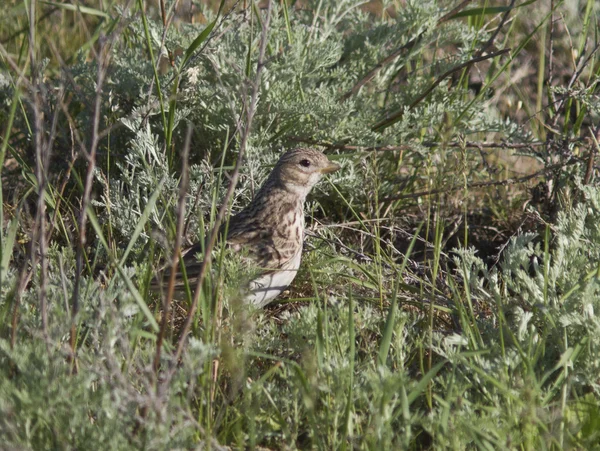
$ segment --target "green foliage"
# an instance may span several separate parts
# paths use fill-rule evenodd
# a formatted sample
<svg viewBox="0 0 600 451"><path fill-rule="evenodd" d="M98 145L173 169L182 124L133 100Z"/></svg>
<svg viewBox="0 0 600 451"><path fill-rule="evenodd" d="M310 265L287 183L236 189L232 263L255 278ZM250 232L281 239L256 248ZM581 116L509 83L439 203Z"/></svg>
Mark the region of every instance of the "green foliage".
<svg viewBox="0 0 600 451"><path fill-rule="evenodd" d="M247 204L283 150L304 144L324 147L343 169L315 189L307 205L309 236L299 276L279 307L253 312L239 305L239 288L251 275L243 260L217 247L183 355L176 361L177 340L190 305L188 298L174 300L157 372L154 361L164 306L145 286L162 258L172 255L182 166L188 173L183 244L201 239L211 230L241 144L256 73L265 9L202 9L203 25L176 19L167 29L153 11L104 1L78 10L67 2L48 13L65 27L40 18L31 43L23 4L11 3L9 19L1 19L0 119L10 126L0 134L7 161L2 173L0 316L0 435L7 449L85 448L100 442L105 449L231 448L310 449L530 449L593 448L598 443L600 348L600 190L595 186L597 141L588 138L598 120L598 65L591 41L597 36L597 8L592 1L554 2L562 29L548 42L551 15L538 3L523 2L501 23L508 7L479 2L456 16L446 16L456 4L432 0L384 3L395 8L374 13L360 1L273 2L258 103L231 207L234 212ZM45 263L29 266L31 241L37 259L39 150L49 161L45 197L50 234ZM76 268L79 218L95 126L100 130L81 269ZM543 166L540 185L549 191L541 200L524 201L528 193L505 182L511 171L532 172ZM43 134L36 128L27 49L32 45L40 87ZM467 65L490 39L512 52ZM188 126L192 130L189 162L180 161ZM72 316L74 285L81 270L78 315ZM512 168L503 157L523 157L532 168ZM553 79L547 86L545 54L554 54ZM479 230L493 230L497 237L484 249ZM480 192L474 185L499 183L498 190ZM479 143L519 143L489 149ZM72 355L71 326L77 355ZM107 70L98 94L98 79Z"/></svg>
<svg viewBox="0 0 600 451"><path fill-rule="evenodd" d="M535 235L524 235L512 240L505 251L500 269L486 270L484 263L471 252L463 252L457 263L473 302L490 303L490 308L498 312L499 325L505 326L504 335L495 336L496 346L510 344L520 353L511 364L518 366L525 364L532 358L536 366L527 369L550 400L564 382L575 393L582 395L589 391L599 394L597 375L599 370L598 347L600 343L600 324L595 314L600 306L599 264L600 256L600 191L596 188L580 187L583 200L571 210L561 212L547 237L549 250ZM566 381L559 380L568 376Z"/></svg>

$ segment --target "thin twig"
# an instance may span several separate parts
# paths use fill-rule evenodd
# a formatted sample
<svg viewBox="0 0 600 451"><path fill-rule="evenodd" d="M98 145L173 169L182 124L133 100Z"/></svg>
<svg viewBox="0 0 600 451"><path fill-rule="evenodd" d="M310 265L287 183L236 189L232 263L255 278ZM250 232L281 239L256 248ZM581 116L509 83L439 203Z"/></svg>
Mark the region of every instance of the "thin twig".
<svg viewBox="0 0 600 451"><path fill-rule="evenodd" d="M103 86L110 56L110 43L101 44L97 54L98 60L98 67L96 79L96 87L91 139L89 152L84 148L80 148L87 161L87 170L84 187L84 192L81 201L78 224L78 237L76 253L76 268L71 306L71 319L70 342L72 357L73 371L76 372L76 341L77 333L76 329L77 323L77 315L79 311L79 300L81 277L83 269L83 259L86 240L87 209L90 203L91 193L93 183L96 160L96 153L99 143L99 126L101 114L101 109Z"/></svg>
<svg viewBox="0 0 600 451"><path fill-rule="evenodd" d="M395 50L392 53L382 60L370 71L353 86L350 90L340 97L339 101L344 101L357 93L360 89L377 75L381 69L394 60L405 50L408 50L415 46L415 45L422 36L423 32L420 35Z"/></svg>
<svg viewBox="0 0 600 451"><path fill-rule="evenodd" d="M583 52L580 58L576 68L568 82L565 90L565 94L558 100L556 110L557 112L563 107L566 100L571 97L570 92L571 89L576 82L583 73L583 72L595 54L600 48L600 39L586 57ZM558 120L561 116L556 114L552 123L552 129L556 129Z"/></svg>
<svg viewBox="0 0 600 451"><path fill-rule="evenodd" d="M570 165L580 163L580 159L572 158L565 162L552 165L531 174L522 177L510 178L497 181L479 182L471 183L466 186L467 189L488 187L493 186L502 186L515 184L525 182L545 174ZM380 201L384 202L388 202L407 199L412 199L430 195L454 192L466 189L464 185L458 185L456 186L419 192L386 197Z"/></svg>
<svg viewBox="0 0 600 451"><path fill-rule="evenodd" d="M495 40L499 33L506 23L508 18L514 7L516 0L512 0L507 10L504 14L501 20L499 25L491 36L485 44L476 52L475 51L474 57L478 57L483 55L493 44Z"/></svg>
<svg viewBox="0 0 600 451"><path fill-rule="evenodd" d="M590 134L593 142L589 153L588 162L585 175L583 181L583 185L588 185L591 181L594 169L595 157L598 151L600 151L600 143L599 145L600 137L600 125L598 125L595 130L590 129Z"/></svg>
<svg viewBox="0 0 600 451"><path fill-rule="evenodd" d="M29 255L27 256L26 261L22 266L19 272L19 278L17 283L12 312L10 345L13 350L16 343L17 330L18 326L20 302L25 288L33 276L33 270L37 265L37 256L34 243L36 242L33 235L36 233L37 228L35 225L32 230L32 235L31 244L28 248ZM35 92L35 87L30 80L28 80L25 72L25 68L21 69L8 53L2 44L0 44L0 54L12 69L18 74L17 79L13 81L15 87L25 86L26 90L33 93ZM28 268L27 262L31 262L30 268Z"/></svg>
<svg viewBox="0 0 600 451"><path fill-rule="evenodd" d="M265 19L262 24L262 32L259 50L256 75L253 86L250 102L246 109L246 125L242 135L238 157L231 178L230 183L221 207L216 217L214 226L207 244L205 250L200 268L193 299L184 324L177 346L175 357L172 363L172 371L180 358L185 348L189 331L191 327L202 291L203 282L206 274L206 271L211 261L212 251L216 242L220 226L229 208L230 201L237 184L244 155L246 149L257 104L261 83L261 77L263 69L266 49L268 38L268 33L271 15L272 2L269 0ZM171 378L165 378L166 383Z"/></svg>
<svg viewBox="0 0 600 451"><path fill-rule="evenodd" d="M34 136L34 142L36 159L35 170L37 182L37 208L34 227L32 231L31 254L31 267L35 269L39 252L40 270L40 282L38 288L38 294L42 324L42 333L48 345L47 284L48 271L46 230L47 226L45 195L47 184L47 174L50 150L44 143L45 132L42 108L42 86L39 79L35 50L36 30L36 2L30 2L29 54L31 75L31 104L33 112Z"/></svg>
<svg viewBox="0 0 600 451"><path fill-rule="evenodd" d="M76 267L72 299L70 339L72 371L77 372L76 350L77 332L77 315L79 311L79 304L80 286L83 267L83 260L86 241L87 210L90 204L92 188L96 163L96 154L101 139L99 131L101 115L102 96L104 83L108 69L113 42L120 34L126 23L122 14L110 37L99 37L97 51L92 47L92 51L97 61L97 68L95 91L95 98L93 107L92 128L89 151L82 146L81 151L88 164L78 221L78 236L76 252ZM132 0L128 0L124 10L129 10Z"/></svg>
<svg viewBox="0 0 600 451"><path fill-rule="evenodd" d="M412 102L408 108L409 110L413 109L433 91L444 79L457 72L476 63L508 53L512 49L502 49L502 50L473 58L450 69L436 79L432 85ZM404 107L403 109L398 110L373 126L372 130L376 131L381 129L394 122L404 114Z"/></svg>
<svg viewBox="0 0 600 451"><path fill-rule="evenodd" d="M49 349L48 338L48 311L47 300L48 266L47 250L50 239L47 225L48 221L46 210L46 194L48 183L48 174L51 152L55 140L60 108L55 108L48 137L45 141L43 136L37 136L45 133L41 108L42 107L41 84L34 94L34 112L36 156L36 176L38 183L38 203L36 215L36 222L39 227L37 232L40 264L40 284L38 288L42 321L42 330L46 345ZM61 101L64 93L64 87L61 85L56 97ZM32 269L37 265L32 264ZM39 83L36 78L35 83Z"/></svg>
<svg viewBox="0 0 600 451"><path fill-rule="evenodd" d="M6 44L21 34L29 31L31 26L30 20L29 23L22 28L6 38L2 42L2 44ZM52 8L47 11L37 19L35 23L36 25L52 15L55 12L59 10L58 6Z"/></svg>
<svg viewBox="0 0 600 451"><path fill-rule="evenodd" d="M550 107L556 104L556 100L553 92L552 91L552 87L554 71L554 62L553 58L554 42L554 0L551 0L550 5L551 16L550 17L549 44L548 67L548 73L546 86L547 86L549 96L551 103ZM556 113L557 109L552 112ZM552 108L549 109L552 111Z"/></svg>
<svg viewBox="0 0 600 451"><path fill-rule="evenodd" d="M392 146L394 145L377 146L355 145L340 143L333 143L294 136L289 136L288 139L299 142L325 147L329 149L356 151L401 151L410 150L417 146L429 148L443 147L450 148L458 148L462 147L482 149L524 149L543 146L545 142L516 143L506 142L479 142L467 141L463 143L457 142L428 142Z"/></svg>
<svg viewBox="0 0 600 451"><path fill-rule="evenodd" d="M182 165L178 204L177 205L177 220L175 241L175 245L171 263L171 269L167 292L163 307L163 314L159 334L157 338L156 352L153 366L158 381L158 372L160 368L161 351L164 338L166 334L166 330L169 324L171 303L173 298L175 289L176 269L180 259L181 241L182 243L186 206L186 199L189 182L189 175L188 160L193 128L190 123L187 129L182 156Z"/></svg>

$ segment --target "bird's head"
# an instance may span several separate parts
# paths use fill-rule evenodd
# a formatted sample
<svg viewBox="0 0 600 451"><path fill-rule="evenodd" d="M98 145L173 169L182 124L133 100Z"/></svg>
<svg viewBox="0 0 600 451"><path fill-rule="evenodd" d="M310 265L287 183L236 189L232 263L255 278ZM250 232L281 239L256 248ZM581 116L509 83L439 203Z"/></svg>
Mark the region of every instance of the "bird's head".
<svg viewBox="0 0 600 451"><path fill-rule="evenodd" d="M317 184L324 174L332 173L340 169L341 166L329 160L326 155L321 152L314 149L304 148L299 148L287 152L281 156L274 169L273 173L285 187L289 191L295 192L302 196L306 196L313 186Z"/></svg>

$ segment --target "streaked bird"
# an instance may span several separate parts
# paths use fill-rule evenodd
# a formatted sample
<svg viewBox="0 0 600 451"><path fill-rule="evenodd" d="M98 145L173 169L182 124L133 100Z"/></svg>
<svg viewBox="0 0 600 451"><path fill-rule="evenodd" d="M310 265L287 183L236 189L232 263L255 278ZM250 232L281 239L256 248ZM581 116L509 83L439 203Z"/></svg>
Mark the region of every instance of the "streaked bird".
<svg viewBox="0 0 600 451"><path fill-rule="evenodd" d="M260 308L268 304L290 285L295 278L301 262L305 226L304 215L304 205L307 195L325 174L332 173L340 169L339 165L330 161L322 152L307 148L299 148L283 154L251 202L240 212L229 219L226 242L235 251L242 251L259 270L259 276L250 282L244 293L244 301ZM191 287L195 286L201 263L196 256L202 253L202 246L198 243L182 253L188 281ZM153 284L154 289L167 284L171 269L166 268ZM178 265L176 279L176 289L181 290L183 286L183 278ZM221 231L226 230L223 224Z"/></svg>

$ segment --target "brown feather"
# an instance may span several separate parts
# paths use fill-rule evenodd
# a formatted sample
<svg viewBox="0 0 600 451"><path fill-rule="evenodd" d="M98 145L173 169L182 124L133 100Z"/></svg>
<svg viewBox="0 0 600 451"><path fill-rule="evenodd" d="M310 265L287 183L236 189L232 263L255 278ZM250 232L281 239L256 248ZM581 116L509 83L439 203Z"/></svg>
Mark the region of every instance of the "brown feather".
<svg viewBox="0 0 600 451"><path fill-rule="evenodd" d="M235 251L243 251L251 263L264 270L262 274L268 274L279 270L294 271L298 269L290 267L298 264L303 242L304 220L303 207L306 195L320 178L322 173L337 170L339 166L332 164L323 153L310 149L296 149L283 155L253 199L242 211L230 218L228 224L221 225L220 234L227 232L227 245ZM201 264L198 259L198 254L202 254L202 245L196 244L182 253L183 261L186 271L188 282L192 287L196 282L196 277L199 272ZM152 282L152 289L166 287L171 273L171 267L164 267L159 277ZM179 265L176 270L176 287L178 291L184 287L184 279ZM312 167L306 168L302 163L309 161Z"/></svg>

